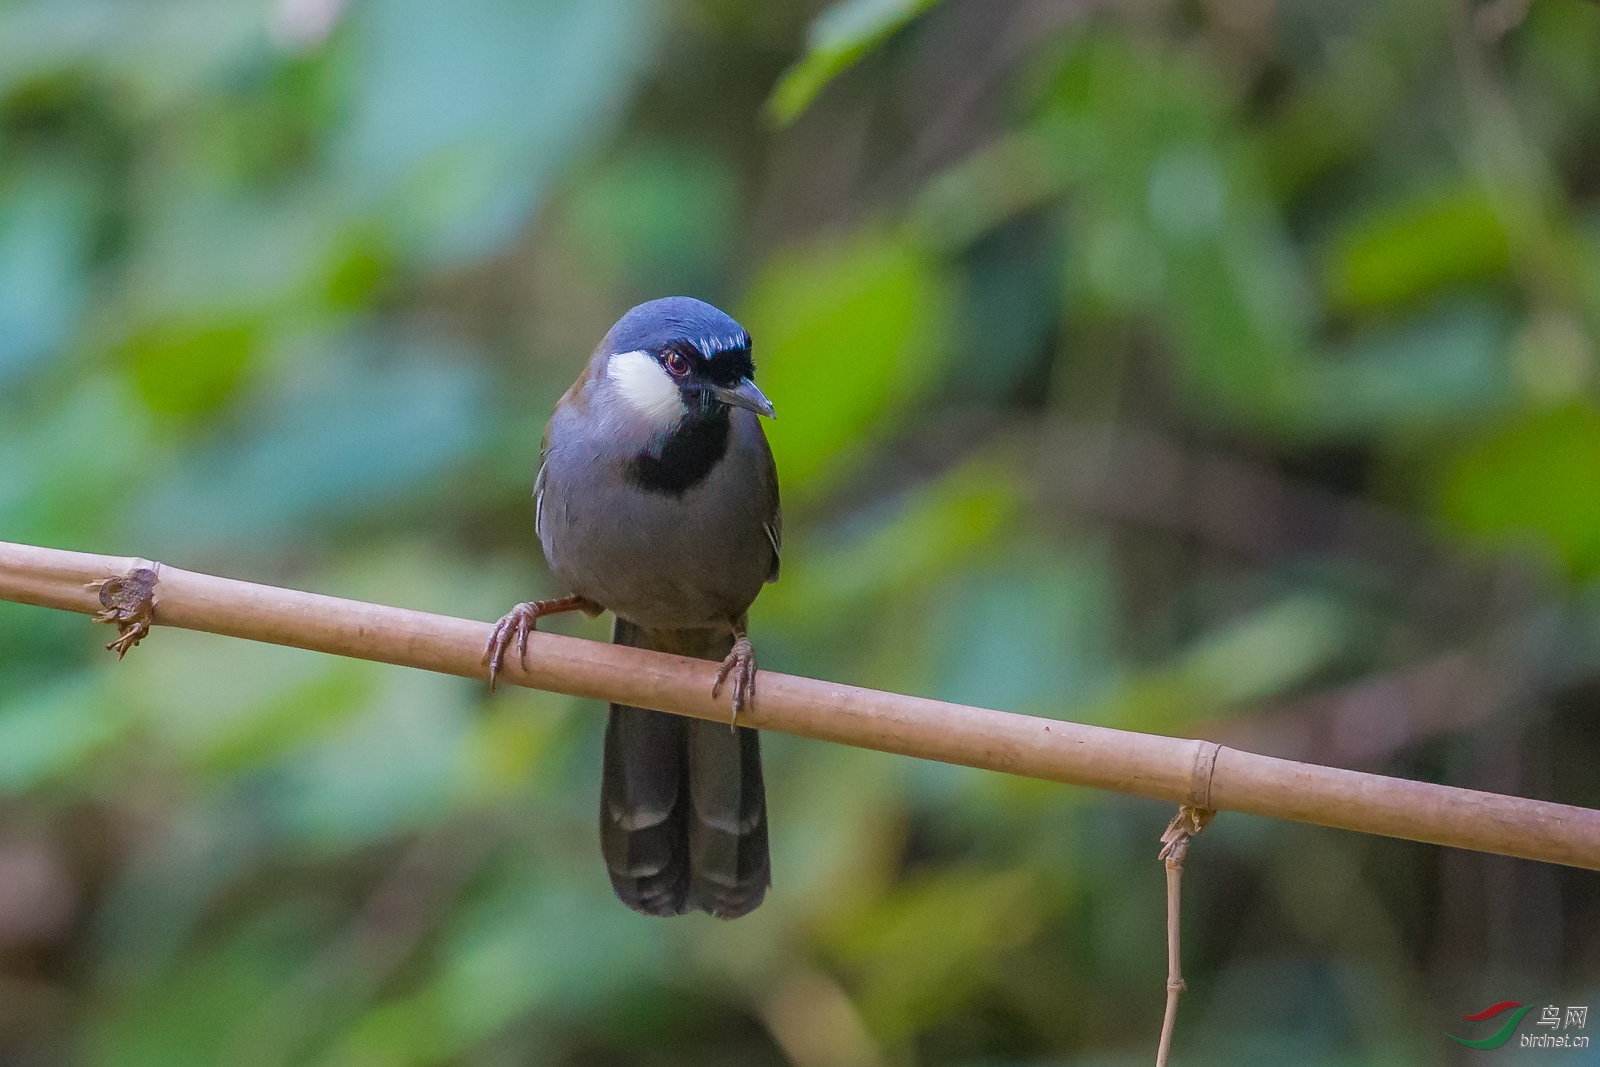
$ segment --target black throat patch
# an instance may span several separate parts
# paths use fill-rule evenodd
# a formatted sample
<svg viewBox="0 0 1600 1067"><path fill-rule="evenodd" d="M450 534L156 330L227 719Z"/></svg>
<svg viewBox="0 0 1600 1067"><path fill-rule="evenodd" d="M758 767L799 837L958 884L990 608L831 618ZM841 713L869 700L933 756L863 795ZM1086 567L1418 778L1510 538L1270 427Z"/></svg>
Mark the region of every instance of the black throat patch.
<svg viewBox="0 0 1600 1067"><path fill-rule="evenodd" d="M627 465L629 477L640 487L649 491L679 496L704 480L726 454L730 431L729 410L721 404L711 410L686 417L666 435L658 450L642 452Z"/></svg>

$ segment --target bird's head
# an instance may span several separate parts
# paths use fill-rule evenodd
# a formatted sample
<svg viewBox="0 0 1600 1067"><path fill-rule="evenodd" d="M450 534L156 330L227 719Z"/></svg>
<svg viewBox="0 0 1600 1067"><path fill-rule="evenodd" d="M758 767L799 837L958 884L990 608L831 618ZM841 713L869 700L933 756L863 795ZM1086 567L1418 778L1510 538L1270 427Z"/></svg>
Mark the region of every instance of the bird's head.
<svg viewBox="0 0 1600 1067"><path fill-rule="evenodd" d="M603 345L607 354L605 372L607 381L630 410L662 429L677 424L687 416L713 413L737 406L771 419L775 415L771 404L755 385L750 336L735 320L711 305L689 297L657 299L633 308L612 328Z"/></svg>

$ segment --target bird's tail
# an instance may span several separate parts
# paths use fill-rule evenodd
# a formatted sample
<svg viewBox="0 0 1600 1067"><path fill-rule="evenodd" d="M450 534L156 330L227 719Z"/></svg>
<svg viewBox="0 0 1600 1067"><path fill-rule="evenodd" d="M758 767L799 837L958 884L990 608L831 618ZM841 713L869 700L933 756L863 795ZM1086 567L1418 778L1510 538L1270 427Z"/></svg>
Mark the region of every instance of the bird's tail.
<svg viewBox="0 0 1600 1067"><path fill-rule="evenodd" d="M698 909L728 920L744 915L760 904L770 883L767 818L757 730L622 705L612 704L605 735L600 820L602 851L616 895L630 908L650 915L670 915ZM733 645L731 632L716 630L648 630L617 618L612 642L721 662Z"/></svg>

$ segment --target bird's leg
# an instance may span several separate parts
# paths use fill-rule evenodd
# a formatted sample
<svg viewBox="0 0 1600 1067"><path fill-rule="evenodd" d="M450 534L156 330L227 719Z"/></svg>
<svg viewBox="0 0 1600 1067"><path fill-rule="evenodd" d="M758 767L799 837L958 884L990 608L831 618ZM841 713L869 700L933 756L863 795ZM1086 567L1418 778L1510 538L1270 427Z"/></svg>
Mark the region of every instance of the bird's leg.
<svg viewBox="0 0 1600 1067"><path fill-rule="evenodd" d="M499 671L503 669L506 650L512 641L516 641L521 665L527 669L527 647L529 634L536 629L537 620L544 616L573 611L582 611L592 618L603 610L601 606L581 596L571 595L562 598L519 603L496 623L486 644L482 662L488 665L491 692L495 688Z"/></svg>
<svg viewBox="0 0 1600 1067"><path fill-rule="evenodd" d="M733 686L731 695L732 709L730 728L736 727L739 714L748 707L753 698L757 666L753 646L747 635L747 620L744 615L732 621L732 629L735 639L734 645L718 670L712 691L713 699L718 696L723 685L731 675L733 679Z"/></svg>

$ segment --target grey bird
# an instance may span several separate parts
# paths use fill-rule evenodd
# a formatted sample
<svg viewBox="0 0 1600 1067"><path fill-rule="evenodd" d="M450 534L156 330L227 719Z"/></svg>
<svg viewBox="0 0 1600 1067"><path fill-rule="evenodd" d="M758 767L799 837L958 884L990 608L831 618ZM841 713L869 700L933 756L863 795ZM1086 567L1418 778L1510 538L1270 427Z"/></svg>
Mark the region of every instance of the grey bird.
<svg viewBox="0 0 1600 1067"><path fill-rule="evenodd" d="M755 385L750 336L736 321L711 305L688 297L657 299L628 310L603 339L574 385L562 396L547 427L534 489L537 533L549 566L570 596L519 604L496 624L485 651L492 686L512 643L525 664L528 635L542 616L565 611L614 612L613 643L720 661L712 696L731 680L732 726L612 704L605 734L600 807L601 849L616 895L632 909L656 916L699 910L734 919L759 906L770 884L767 817L757 731L736 724L753 697L756 667L745 615L763 586L779 574L781 517L776 467L758 417L773 417L773 408Z"/></svg>

